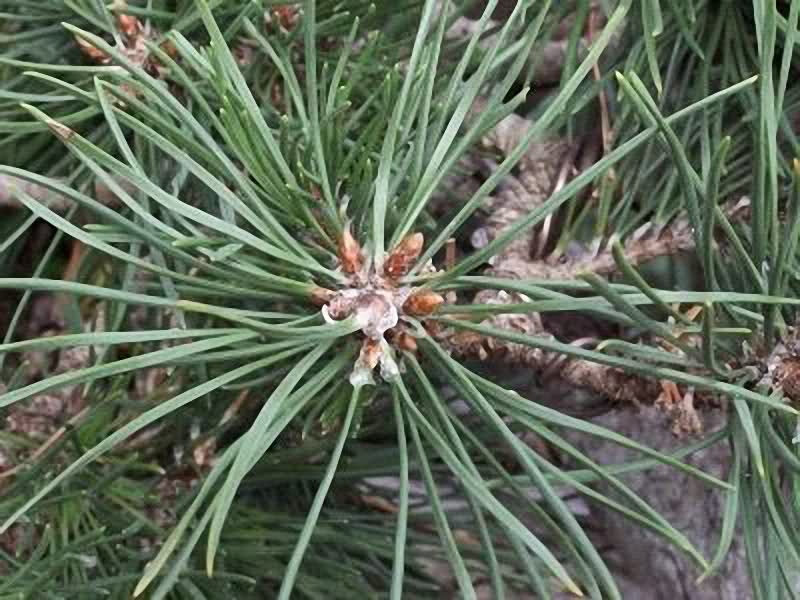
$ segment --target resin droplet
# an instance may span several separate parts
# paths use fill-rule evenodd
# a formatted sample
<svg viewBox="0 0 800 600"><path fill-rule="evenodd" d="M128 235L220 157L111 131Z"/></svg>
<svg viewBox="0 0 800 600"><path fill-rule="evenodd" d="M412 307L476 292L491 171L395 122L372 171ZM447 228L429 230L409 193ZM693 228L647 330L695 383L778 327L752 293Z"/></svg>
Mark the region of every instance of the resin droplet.
<svg viewBox="0 0 800 600"><path fill-rule="evenodd" d="M354 312L357 325L367 337L376 340L381 339L386 331L396 326L399 320L399 315L397 309L386 294L375 292L365 292L358 298Z"/></svg>
<svg viewBox="0 0 800 600"><path fill-rule="evenodd" d="M397 363L391 354L391 350L385 342L384 343L385 347L380 355L380 369L381 377L383 380L388 382L398 378L400 375L400 370Z"/></svg>

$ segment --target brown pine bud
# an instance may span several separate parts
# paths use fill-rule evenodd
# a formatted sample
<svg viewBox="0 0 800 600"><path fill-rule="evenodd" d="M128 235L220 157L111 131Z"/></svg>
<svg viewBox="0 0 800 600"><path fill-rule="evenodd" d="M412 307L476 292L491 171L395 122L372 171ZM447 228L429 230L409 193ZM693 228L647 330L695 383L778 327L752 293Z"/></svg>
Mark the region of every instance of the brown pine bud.
<svg viewBox="0 0 800 600"><path fill-rule="evenodd" d="M363 343L359 358L359 362L370 370L374 369L378 365L382 351L380 341L366 338Z"/></svg>
<svg viewBox="0 0 800 600"><path fill-rule="evenodd" d="M386 276L396 279L408 273L413 264L420 255L424 242L424 236L420 233L414 233L404 238L395 248L386 260L384 267L384 272Z"/></svg>
<svg viewBox="0 0 800 600"><path fill-rule="evenodd" d="M329 303L335 297L335 293L328 289L320 287L314 287L311 292L311 302L318 306L323 306Z"/></svg>
<svg viewBox="0 0 800 600"><path fill-rule="evenodd" d="M297 23L298 17L297 8L290 5L280 5L272 7L272 14L282 28L291 31Z"/></svg>
<svg viewBox="0 0 800 600"><path fill-rule="evenodd" d="M794 356L784 356L778 363L774 371L774 378L787 399L796 405L800 399L800 359Z"/></svg>
<svg viewBox="0 0 800 600"><path fill-rule="evenodd" d="M397 347L402 350L410 352L416 352L418 348L417 343L415 338L405 332L402 332L398 334L396 341Z"/></svg>
<svg viewBox="0 0 800 600"><path fill-rule="evenodd" d="M118 26L121 32L130 39L134 39L137 38L143 29L141 21L136 16L121 14L117 18Z"/></svg>
<svg viewBox="0 0 800 600"><path fill-rule="evenodd" d="M160 46L161 50L165 52L170 58L175 59L178 55L178 51L174 43L170 40L165 40Z"/></svg>
<svg viewBox="0 0 800 600"><path fill-rule="evenodd" d="M340 293L334 295L332 299L328 302L326 306L328 314L333 320L342 320L352 315L354 311L358 309L358 298L351 295Z"/></svg>
<svg viewBox="0 0 800 600"><path fill-rule="evenodd" d="M418 316L424 316L432 314L438 307L444 303L444 298L440 295L431 291L421 291L411 295L404 303L403 308L405 313Z"/></svg>
<svg viewBox="0 0 800 600"><path fill-rule="evenodd" d="M75 36L75 39L81 51L94 62L104 64L110 62L110 57L103 51L97 48L89 42L82 38Z"/></svg>
<svg viewBox="0 0 800 600"><path fill-rule="evenodd" d="M339 257L342 269L345 273L352 274L357 272L361 269L362 263L361 248L359 244L349 231L349 226L346 226L339 242Z"/></svg>

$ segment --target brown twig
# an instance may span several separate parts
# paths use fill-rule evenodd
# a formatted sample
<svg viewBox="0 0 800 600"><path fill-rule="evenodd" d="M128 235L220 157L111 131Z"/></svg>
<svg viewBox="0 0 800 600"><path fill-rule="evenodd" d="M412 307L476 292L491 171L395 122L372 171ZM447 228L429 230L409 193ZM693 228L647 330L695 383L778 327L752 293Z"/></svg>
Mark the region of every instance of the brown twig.
<svg viewBox="0 0 800 600"><path fill-rule="evenodd" d="M18 199L21 194L29 196L55 212L60 213L66 212L74 204L72 200L44 186L10 175L0 175L0 209L5 208L16 209L23 208L24 204ZM96 182L94 190L95 199L102 204L111 207L120 205L120 199L103 183ZM126 181L121 180L117 183L128 193L132 193L136 188Z"/></svg>
<svg viewBox="0 0 800 600"><path fill-rule="evenodd" d="M52 433L27 459L25 463L21 463L6 471L0 472L0 480L11 477L17 473L27 464L33 463L55 444L59 440L64 436L64 434L80 422L88 413L90 407L86 406L68 420L67 423Z"/></svg>
<svg viewBox="0 0 800 600"><path fill-rule="evenodd" d="M676 386L630 374L613 367L467 331L433 330L435 337L456 355L525 366L544 376L557 372L560 379L574 388L590 389L614 401L634 405L641 403L657 403L673 414L675 433L697 432L701 425L693 404L700 397L691 390L679 391ZM518 165L519 174L507 176L488 203L488 216L484 225L472 236L476 246L484 245L502 234L515 223L543 204L552 193L564 185L575 169L576 147L562 140L546 140L532 143ZM599 251L543 256L549 232L542 231L534 254L534 233L520 236L492 259L488 275L514 280L527 279L572 279L584 271L608 276L618 268L608 244ZM627 261L633 265L639 265L659 256L671 255L694 248L695 238L687 218L681 217L664 227L644 226L625 240L623 247ZM531 124L520 116L510 115L482 140L483 146L507 156L527 132ZM501 313L491 317L485 322L494 328L524 334L530 337L553 338L538 313ZM480 304L512 304L530 301L525 295L498 290L480 290L472 302ZM747 208L747 201L724 208L729 218L740 218ZM603 145L611 142L606 132ZM591 340L579 340L583 345Z"/></svg>
<svg viewBox="0 0 800 600"><path fill-rule="evenodd" d="M21 192L40 202L52 210L59 212L64 212L72 205L71 201L67 198L56 193L49 189L34 183L9 175L0 175L0 208L21 208L23 205L18 198Z"/></svg>

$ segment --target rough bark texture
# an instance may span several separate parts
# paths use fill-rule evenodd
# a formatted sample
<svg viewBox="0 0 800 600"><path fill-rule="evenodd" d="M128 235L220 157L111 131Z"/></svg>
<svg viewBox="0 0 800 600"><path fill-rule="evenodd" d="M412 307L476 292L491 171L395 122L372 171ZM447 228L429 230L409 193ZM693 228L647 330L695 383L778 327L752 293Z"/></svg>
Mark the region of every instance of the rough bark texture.
<svg viewBox="0 0 800 600"><path fill-rule="evenodd" d="M634 403L653 403L661 396L659 382L628 375L617 369L584 360L570 358L500 339L484 337L469 331L446 331L438 337L455 355L500 361L531 368L536 372L553 371L553 365L558 362L558 373L565 382L601 393L613 400ZM567 174L574 170L575 146L559 138L533 140L517 166L517 173L506 175L486 203L486 218L471 236L473 245L478 248L485 246L546 201L554 190L565 183ZM579 253L573 256L562 255L536 256L534 245L546 246L548 224L539 230L530 230L522 233L491 259L491 265L485 274L500 278L514 280L534 278L549 279L569 279L584 271L605 274L613 273L617 268L608 245L592 253ZM631 264L637 265L655 257L693 248L694 238L687 220L683 217L660 231L645 228L624 242L624 253ZM484 148L507 157L524 137L532 123L518 115L512 114L505 118L480 141ZM495 315L485 322L494 327L531 336L554 337L554 332L546 328L539 313ZM477 304L508 304L530 301L525 295L487 288L479 292L471 301ZM480 165L491 173L496 164L473 156L464 161L464 165ZM586 329L583 337L599 337L597 327ZM470 188L461 181L451 181L450 189ZM479 100L473 108L473 114L481 112L483 101Z"/></svg>
<svg viewBox="0 0 800 600"><path fill-rule="evenodd" d="M735 535L731 552L719 574L698 584L699 571L683 553L657 536L603 507L590 504L590 521L599 527L602 540L612 547L606 557L614 569L623 597L627 600L745 600L750 597L750 587L743 546ZM721 529L725 498L723 493L692 477L667 467L659 467L624 477L625 483L686 536L706 558L713 556ZM592 421L648 446L667 452L685 444L687 440L679 440L670 432L668 417L652 406L638 409L616 409ZM600 464L620 463L633 457L630 451L585 435L573 435L571 441ZM729 446L723 442L689 457L687 462L718 478L727 479L730 463ZM706 431L712 431L724 425L726 418L724 411L720 409L704 413Z"/></svg>

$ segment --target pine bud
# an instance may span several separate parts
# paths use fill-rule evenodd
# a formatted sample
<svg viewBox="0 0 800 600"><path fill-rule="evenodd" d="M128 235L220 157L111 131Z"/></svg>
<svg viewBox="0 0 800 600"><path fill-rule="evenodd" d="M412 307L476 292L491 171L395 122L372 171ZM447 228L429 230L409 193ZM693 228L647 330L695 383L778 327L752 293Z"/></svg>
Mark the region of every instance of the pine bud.
<svg viewBox="0 0 800 600"><path fill-rule="evenodd" d="M412 352L412 353L417 351L417 343L415 338L405 332L401 332L397 337L396 343L398 348L405 351Z"/></svg>
<svg viewBox="0 0 800 600"><path fill-rule="evenodd" d="M382 351L380 341L368 338L364 340L361 351L359 361L371 371L378 365Z"/></svg>
<svg viewBox="0 0 800 600"><path fill-rule="evenodd" d="M413 294L406 300L403 306L404 312L411 315L422 316L430 315L440 306L444 303L444 298L440 295L431 291L423 291Z"/></svg>
<svg viewBox="0 0 800 600"><path fill-rule="evenodd" d="M178 50L174 44L171 40L166 40L160 45L161 50L165 52L169 57L173 59L177 58L178 54Z"/></svg>
<svg viewBox="0 0 800 600"><path fill-rule="evenodd" d="M86 40L75 35L75 39L81 51L94 62L103 64L110 62L110 58L104 51L100 50Z"/></svg>
<svg viewBox="0 0 800 600"><path fill-rule="evenodd" d="M289 5L279 5L272 8L272 16L276 19L280 26L286 30L291 31L297 23L298 17L297 7Z"/></svg>
<svg viewBox="0 0 800 600"><path fill-rule="evenodd" d="M314 287L311 292L311 301L317 306L323 306L329 303L335 297L335 293L328 289L320 287Z"/></svg>
<svg viewBox="0 0 800 600"><path fill-rule="evenodd" d="M130 39L134 39L138 37L143 28L140 20L135 16L120 14L117 18L118 26L121 32Z"/></svg>
<svg viewBox="0 0 800 600"><path fill-rule="evenodd" d="M339 242L339 257L342 268L345 273L352 274L357 272L361 269L362 263L361 248L359 244L349 231L349 226L346 226Z"/></svg>
<svg viewBox="0 0 800 600"><path fill-rule="evenodd" d="M387 259L384 266L384 272L386 276L396 279L408 273L413 264L420 255L424 242L424 236L420 233L414 233L404 238L396 247Z"/></svg>

